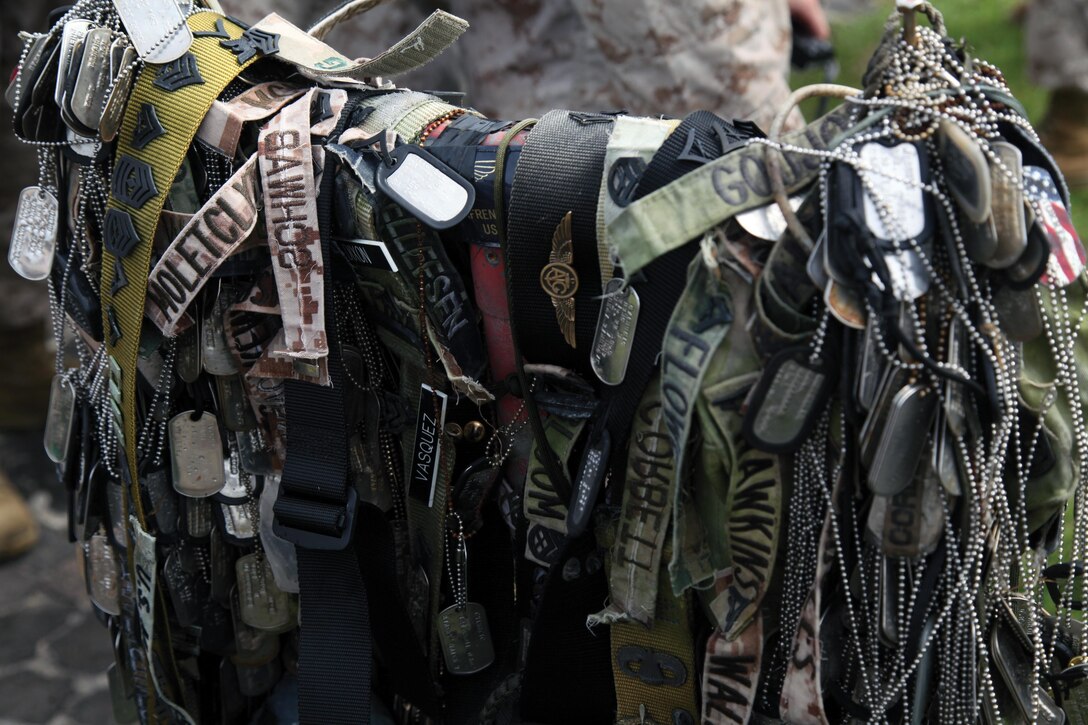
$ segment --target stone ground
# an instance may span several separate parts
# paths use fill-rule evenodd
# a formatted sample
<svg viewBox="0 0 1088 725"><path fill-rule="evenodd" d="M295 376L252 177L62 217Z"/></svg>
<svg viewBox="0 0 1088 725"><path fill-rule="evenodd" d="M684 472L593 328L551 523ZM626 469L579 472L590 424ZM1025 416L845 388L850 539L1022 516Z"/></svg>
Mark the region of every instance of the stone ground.
<svg viewBox="0 0 1088 725"><path fill-rule="evenodd" d="M114 722L105 671L113 659L108 634L92 613L77 558L75 545L68 542L64 492L43 452L40 433L0 435L0 464L29 501L42 529L42 539L35 549L18 559L0 565L0 725L107 725Z"/></svg>

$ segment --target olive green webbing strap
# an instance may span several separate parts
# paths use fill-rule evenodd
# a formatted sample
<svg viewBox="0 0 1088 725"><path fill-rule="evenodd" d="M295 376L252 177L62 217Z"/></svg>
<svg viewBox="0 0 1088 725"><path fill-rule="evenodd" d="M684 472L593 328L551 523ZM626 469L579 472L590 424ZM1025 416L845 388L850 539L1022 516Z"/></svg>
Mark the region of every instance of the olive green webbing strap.
<svg viewBox="0 0 1088 725"><path fill-rule="evenodd" d="M101 291L104 334L108 352L120 374L120 427L131 486L131 494L139 523L146 527L146 518L138 492L136 391L138 356L153 239L165 199L199 127L214 100L241 71L260 56L256 53L244 61L226 46L216 21L233 41L240 37L244 29L213 12L198 12L186 20L192 32L209 34L195 37L190 51L177 61L163 66L147 65L134 85L119 136L104 232ZM120 267L127 283L114 290L116 261L120 252ZM146 132L149 114L160 124L162 133ZM125 241L135 231L131 244Z"/></svg>

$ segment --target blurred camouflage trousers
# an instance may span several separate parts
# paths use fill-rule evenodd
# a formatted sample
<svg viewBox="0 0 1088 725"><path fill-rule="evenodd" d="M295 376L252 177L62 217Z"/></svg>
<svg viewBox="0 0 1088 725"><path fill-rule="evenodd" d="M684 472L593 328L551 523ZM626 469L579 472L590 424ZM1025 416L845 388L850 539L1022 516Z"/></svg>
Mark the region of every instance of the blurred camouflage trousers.
<svg viewBox="0 0 1088 725"><path fill-rule="evenodd" d="M727 118L752 118L765 129L787 96L791 31L787 0L454 0L438 3L425 0L394 0L338 27L326 41L348 55L373 57L402 37L438 6L468 20L472 27L446 55L420 72L396 80L397 84L419 90L438 89L466 91L466 103L493 118L517 119L537 116L550 109L619 110L642 115L680 115L696 109L710 109ZM304 28L336 4L327 0L305 5L290 0L224 0L243 20L252 21L274 11Z"/></svg>
<svg viewBox="0 0 1088 725"><path fill-rule="evenodd" d="M1029 72L1034 82L1048 89L1075 88L1088 93L1088 0L1035 0L1029 8L1025 28Z"/></svg>

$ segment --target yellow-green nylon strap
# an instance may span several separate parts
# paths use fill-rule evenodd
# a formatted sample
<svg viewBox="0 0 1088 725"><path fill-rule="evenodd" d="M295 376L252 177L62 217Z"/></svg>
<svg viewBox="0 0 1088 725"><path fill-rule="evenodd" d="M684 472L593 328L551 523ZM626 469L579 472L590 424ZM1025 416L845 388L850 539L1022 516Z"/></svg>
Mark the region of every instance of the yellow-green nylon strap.
<svg viewBox="0 0 1088 725"><path fill-rule="evenodd" d="M117 159L123 154L150 165L157 194L138 209L126 205L111 194L107 207L129 212L140 240L136 248L121 261L128 283L114 298L109 292L114 279L114 255L103 250L101 291L104 335L108 353L115 358L121 370L121 407L126 459L132 480L134 505L141 524L146 524L140 498L136 495L137 473L136 395L137 363L153 239L164 202L201 122L215 99L236 76L259 56L240 64L237 55L220 44L222 36L195 37L191 49L203 81L169 91L153 84L161 67L154 65L146 66L134 86L118 138ZM166 132L138 149L131 144L143 104L152 105ZM193 32L216 32L216 20L222 20L222 26L233 40L240 37L243 29L215 12L201 12L188 17L187 24ZM110 322L108 314L112 305L122 334L116 345L110 344Z"/></svg>

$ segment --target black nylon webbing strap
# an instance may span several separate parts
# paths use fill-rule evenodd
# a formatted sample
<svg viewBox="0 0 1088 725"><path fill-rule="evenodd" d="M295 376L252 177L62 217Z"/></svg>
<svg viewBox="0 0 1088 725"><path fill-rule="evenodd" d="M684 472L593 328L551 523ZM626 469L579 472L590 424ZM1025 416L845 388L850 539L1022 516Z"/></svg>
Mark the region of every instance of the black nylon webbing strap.
<svg viewBox="0 0 1088 725"><path fill-rule="evenodd" d="M530 362L545 360L592 376L586 352L592 344L600 306L601 285L596 236L597 205L606 148L614 120L611 116L554 110L538 120L521 153L515 175L506 222L507 274L516 297L510 300L512 322L524 358ZM580 281L575 300L575 322L577 349L572 349L563 338L552 301L541 287L540 272L549 262L554 231L568 211L572 213L573 265Z"/></svg>
<svg viewBox="0 0 1088 725"><path fill-rule="evenodd" d="M368 599L352 537L358 498L348 478L347 439L344 414L344 374L335 322L328 325L330 387L294 380L284 382L287 421L286 456L279 497L274 507L276 534L296 544L300 596L299 711L301 725L363 724L370 721L373 662L373 650ZM329 238L336 174L326 167L318 197L318 216L324 260L332 260ZM359 99L352 99L344 109L333 139L341 133ZM326 284L326 309L331 319L336 319L332 284Z"/></svg>
<svg viewBox="0 0 1088 725"><path fill-rule="evenodd" d="M657 360L671 315L685 287L688 266L697 249L694 240L657 258L643 269L630 283L639 296L641 305L629 364L623 384L602 390L602 400L605 410L591 434L595 440L607 428L612 441L611 460L619 465L625 459L630 426L642 396L657 367ZM746 138L762 135L757 126L749 123L730 124L711 112L699 111L689 115L665 141L650 161L638 184L634 199L642 197L712 160L740 144Z"/></svg>

